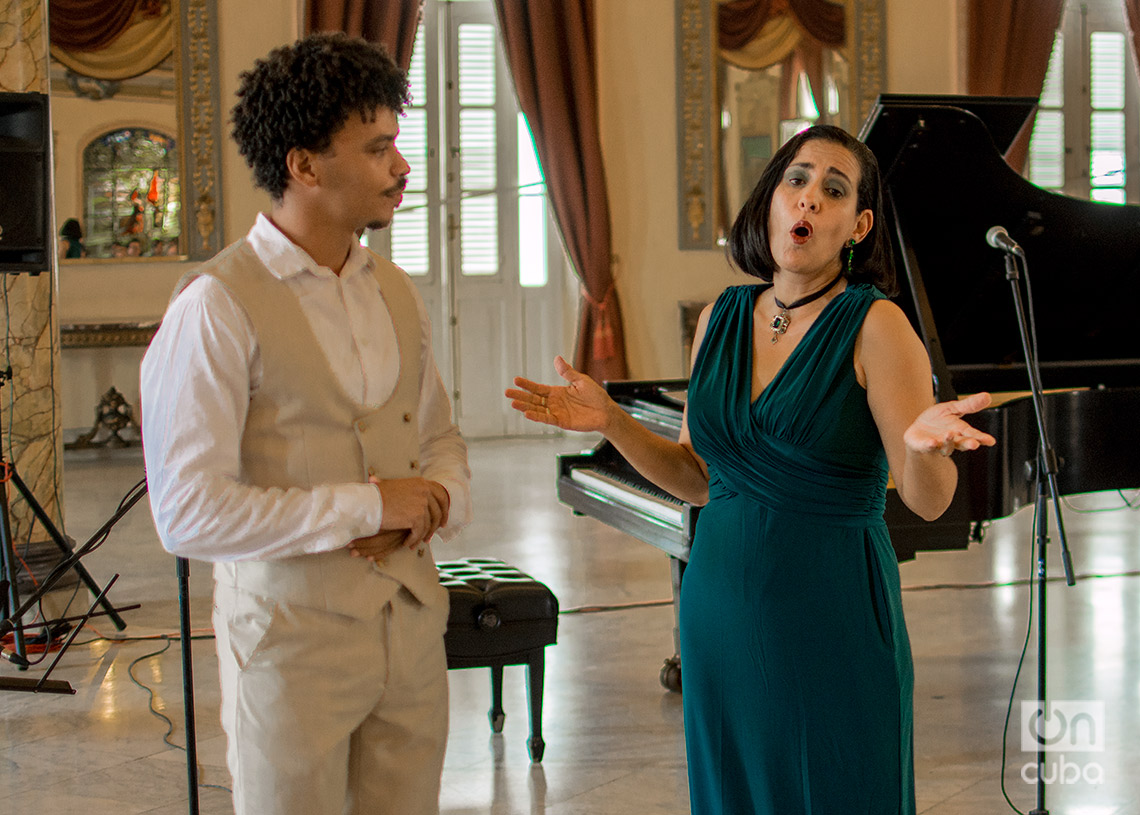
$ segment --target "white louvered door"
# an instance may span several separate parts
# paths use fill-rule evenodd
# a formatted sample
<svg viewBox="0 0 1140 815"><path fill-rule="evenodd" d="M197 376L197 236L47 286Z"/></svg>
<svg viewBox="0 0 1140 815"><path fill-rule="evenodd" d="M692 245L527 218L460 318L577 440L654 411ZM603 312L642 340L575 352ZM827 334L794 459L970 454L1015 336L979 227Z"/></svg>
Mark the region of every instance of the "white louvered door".
<svg viewBox="0 0 1140 815"><path fill-rule="evenodd" d="M412 167L404 202L390 229L373 235L369 243L412 274L432 317L436 355L464 435L473 438L546 432L511 411L502 394L514 375L549 379L552 356L563 351L562 287L567 268L551 219L528 128L518 110L497 36L493 10L487 0L427 1L409 75L413 102L402 122L398 145Z"/></svg>

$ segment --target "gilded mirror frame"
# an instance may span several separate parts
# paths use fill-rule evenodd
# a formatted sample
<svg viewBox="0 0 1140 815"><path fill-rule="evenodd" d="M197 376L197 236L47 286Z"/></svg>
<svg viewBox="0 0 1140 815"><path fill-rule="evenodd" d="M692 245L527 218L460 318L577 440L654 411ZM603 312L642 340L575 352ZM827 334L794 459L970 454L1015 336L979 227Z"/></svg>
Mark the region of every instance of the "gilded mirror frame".
<svg viewBox="0 0 1140 815"><path fill-rule="evenodd" d="M217 253L224 246L221 172L222 151L217 20L217 0L172 0L172 8L178 21L175 30L176 72L178 99L177 112L181 139L179 148L182 171L184 256L190 260L205 260Z"/></svg>
<svg viewBox="0 0 1140 815"><path fill-rule="evenodd" d="M716 204L719 186L719 111L716 107L716 81L714 9L717 0L676 0L676 67L679 249L705 250L717 248L718 230ZM886 83L886 0L850 0L849 8L853 17L848 26L855 36L851 53L851 87L855 116L852 127L862 123Z"/></svg>
<svg viewBox="0 0 1140 815"><path fill-rule="evenodd" d="M181 198L179 251L176 256L129 258L91 258L82 262L134 263L161 260L205 260L217 253L224 245L221 172L222 152L217 21L217 0L169 0L172 18L173 96ZM72 93L97 99L105 97L101 94L91 95L68 82ZM120 82L113 83L116 91Z"/></svg>

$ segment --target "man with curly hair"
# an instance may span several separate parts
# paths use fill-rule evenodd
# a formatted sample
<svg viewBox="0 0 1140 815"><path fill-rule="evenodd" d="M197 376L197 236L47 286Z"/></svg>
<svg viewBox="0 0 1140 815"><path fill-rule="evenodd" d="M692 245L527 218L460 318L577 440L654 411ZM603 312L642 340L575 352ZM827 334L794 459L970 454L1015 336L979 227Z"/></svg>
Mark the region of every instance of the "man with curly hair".
<svg viewBox="0 0 1140 815"><path fill-rule="evenodd" d="M360 245L361 230L388 226L400 201L410 167L395 146L408 80L383 49L342 35L315 34L274 51L241 76L232 135L272 204L245 236L182 280L142 365L143 436L152 510L163 545L174 554L214 562L216 631L225 729L236 813L309 815L437 813L449 707L443 638L449 605L428 546L434 534L448 540L471 517L467 455L432 355L427 311L406 273Z"/></svg>

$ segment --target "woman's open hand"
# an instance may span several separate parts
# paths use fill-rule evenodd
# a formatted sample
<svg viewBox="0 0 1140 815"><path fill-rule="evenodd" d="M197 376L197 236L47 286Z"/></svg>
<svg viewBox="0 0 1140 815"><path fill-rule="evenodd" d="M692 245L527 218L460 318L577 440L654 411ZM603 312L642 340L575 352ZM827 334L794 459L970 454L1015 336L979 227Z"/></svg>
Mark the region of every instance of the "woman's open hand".
<svg viewBox="0 0 1140 815"><path fill-rule="evenodd" d="M511 406L531 421L553 425L563 429L578 431L605 431L613 402L603 388L590 377L574 369L559 355L554 361L555 371L569 384L565 386L552 386L539 383L520 377L514 379L515 388L505 390L505 395L511 400Z"/></svg>
<svg viewBox="0 0 1140 815"><path fill-rule="evenodd" d="M982 392L962 399L938 403L923 411L904 433L904 441L908 449L920 453L938 452L947 457L956 451L976 450L981 446L993 446L996 440L990 434L977 430L960 417L988 407L991 401L990 394Z"/></svg>

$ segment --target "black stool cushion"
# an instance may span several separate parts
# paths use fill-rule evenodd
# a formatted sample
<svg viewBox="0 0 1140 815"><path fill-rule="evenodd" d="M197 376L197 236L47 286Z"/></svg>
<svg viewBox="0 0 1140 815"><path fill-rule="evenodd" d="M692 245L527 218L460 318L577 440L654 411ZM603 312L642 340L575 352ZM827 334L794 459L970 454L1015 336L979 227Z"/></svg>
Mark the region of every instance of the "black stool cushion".
<svg viewBox="0 0 1140 815"><path fill-rule="evenodd" d="M450 610L445 644L448 657L499 657L543 647L556 642L558 600L547 586L503 561L491 558L464 558L436 563L441 582L450 594Z"/></svg>

